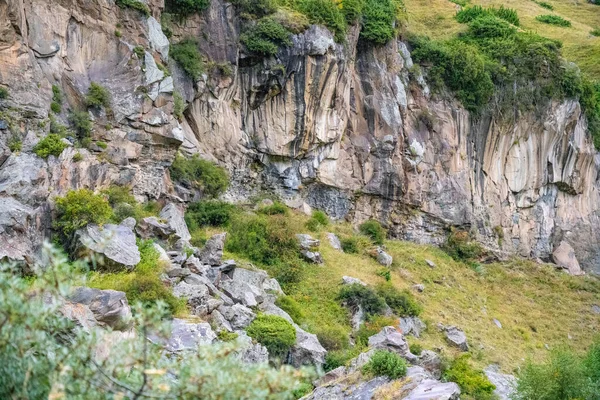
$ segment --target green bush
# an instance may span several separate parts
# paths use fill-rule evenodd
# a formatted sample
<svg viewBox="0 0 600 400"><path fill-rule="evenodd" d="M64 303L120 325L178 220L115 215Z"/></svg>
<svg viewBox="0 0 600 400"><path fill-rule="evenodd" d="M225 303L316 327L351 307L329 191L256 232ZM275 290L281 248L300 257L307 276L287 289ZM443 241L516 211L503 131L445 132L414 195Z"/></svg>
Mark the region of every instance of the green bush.
<svg viewBox="0 0 600 400"><path fill-rule="evenodd" d="M63 101L63 97L60 88L56 85L52 85L52 90L53 94L51 106L51 109L55 114L59 114L61 111Z"/></svg>
<svg viewBox="0 0 600 400"><path fill-rule="evenodd" d="M5 88L0 86L0 100L8 99L9 95L8 89Z"/></svg>
<svg viewBox="0 0 600 400"><path fill-rule="evenodd" d="M294 7L297 9L308 17L311 24L318 24L326 26L329 30L333 32L337 41L340 42L344 40L346 29L346 20L343 14L334 1L328 0L297 0Z"/></svg>
<svg viewBox="0 0 600 400"><path fill-rule="evenodd" d="M537 22L538 21L547 24L564 27L571 27L571 22L559 16L555 15L540 15L536 17Z"/></svg>
<svg viewBox="0 0 600 400"><path fill-rule="evenodd" d="M210 0L165 0L165 9L167 12L182 15L184 16L196 13L199 13L208 8L210 4Z"/></svg>
<svg viewBox="0 0 600 400"><path fill-rule="evenodd" d="M185 219L188 226L192 231L205 226L226 226L229 222L235 210L235 206L228 203L216 200L206 200L190 204L185 214Z"/></svg>
<svg viewBox="0 0 600 400"><path fill-rule="evenodd" d="M55 102L52 102L50 107L51 111L55 113L56 114L60 114L61 110L62 109L60 104Z"/></svg>
<svg viewBox="0 0 600 400"><path fill-rule="evenodd" d="M533 1L541 7L550 10L554 10L554 7L549 3L542 1L535 1L535 0Z"/></svg>
<svg viewBox="0 0 600 400"><path fill-rule="evenodd" d="M135 219L138 223L143 218L158 215L157 203L150 202L143 204L139 204L131 193L130 187L113 185L102 191L102 195L106 196L110 205L113 209L113 213L112 222L119 223L125 219L131 217Z"/></svg>
<svg viewBox="0 0 600 400"><path fill-rule="evenodd" d="M593 36L600 37L600 29L598 28L594 28L596 29L594 29L589 33Z"/></svg>
<svg viewBox="0 0 600 400"><path fill-rule="evenodd" d="M329 219L323 211L318 210L313 212L311 217L305 224L306 228L313 232L317 231L321 228L327 226L329 223Z"/></svg>
<svg viewBox="0 0 600 400"><path fill-rule="evenodd" d="M201 76L204 71L204 62L202 57L198 48L198 42L192 38L187 38L177 43L171 45L169 54L195 82L196 82Z"/></svg>
<svg viewBox="0 0 600 400"><path fill-rule="evenodd" d="M121 8L130 8L138 11L144 15L145 16L150 16L150 10L148 6L144 3L138 0L116 0L116 4Z"/></svg>
<svg viewBox="0 0 600 400"><path fill-rule="evenodd" d="M173 108L174 106L173 112L176 118L180 121L183 119L183 113L185 109L185 103L180 93L174 90L173 95Z"/></svg>
<svg viewBox="0 0 600 400"><path fill-rule="evenodd" d="M37 156L43 158L47 158L51 155L58 157L68 145L62 141L62 139L59 135L55 134L49 134L37 143L33 149Z"/></svg>
<svg viewBox="0 0 600 400"><path fill-rule="evenodd" d="M443 376L445 380L457 383L459 385L462 394L469 395L476 399L484 400L489 399L493 399L493 392L496 388L487 378L483 371L476 369L470 365L469 361L470 355L464 354L454 359L444 373Z"/></svg>
<svg viewBox="0 0 600 400"><path fill-rule="evenodd" d="M17 152L22 150L22 141L16 136L12 136L8 141L8 146L10 151L13 152Z"/></svg>
<svg viewBox="0 0 600 400"><path fill-rule="evenodd" d="M223 329L224 330L219 331L217 334L218 339L224 342L229 342L233 341L237 339L239 335L237 333L228 331Z"/></svg>
<svg viewBox="0 0 600 400"><path fill-rule="evenodd" d="M304 270L306 267L296 256L287 256L285 259L269 266L269 272L281 285L284 290L287 290L295 284L301 282L303 278Z"/></svg>
<svg viewBox="0 0 600 400"><path fill-rule="evenodd" d="M229 183L229 178L227 173L224 169L209 161L201 159L196 155L190 158L186 158L178 154L170 168L171 178L176 181L181 182L202 191L204 196L211 197L217 197L225 191Z"/></svg>
<svg viewBox="0 0 600 400"><path fill-rule="evenodd" d="M102 141L97 141L96 144L99 148L104 150L105 149L108 147L107 143Z"/></svg>
<svg viewBox="0 0 600 400"><path fill-rule="evenodd" d="M363 348L359 346L355 346L352 348L347 348L340 350L334 350L328 351L325 357L325 362L323 366L324 371L327 372L332 370L341 366L346 366L349 362L349 361L358 356Z"/></svg>
<svg viewBox="0 0 600 400"><path fill-rule="evenodd" d="M145 58L145 50L143 46L139 45L138 45L133 48L133 51L140 60L144 60Z"/></svg>
<svg viewBox="0 0 600 400"><path fill-rule="evenodd" d="M80 140L89 137L91 133L93 125L88 113L89 112L83 111L76 111L71 113L69 117L69 121L75 130L75 132Z"/></svg>
<svg viewBox="0 0 600 400"><path fill-rule="evenodd" d="M364 235L368 237L376 244L382 244L386 236L386 232L378 221L374 220L369 220L359 225L359 231Z"/></svg>
<svg viewBox="0 0 600 400"><path fill-rule="evenodd" d="M411 293L407 291L400 291L394 287L391 283L386 283L378 286L377 289L377 294L382 298L383 298L388 306L393 309L398 316L418 316L422 313L422 308L416 301Z"/></svg>
<svg viewBox="0 0 600 400"><path fill-rule="evenodd" d="M76 230L82 228L91 223L101 225L107 222L112 216L112 210L108 202L103 196L95 194L88 189L70 190L64 197L57 197L55 203L56 204L57 218L54 224L55 229L60 230L66 237L70 237Z"/></svg>
<svg viewBox="0 0 600 400"><path fill-rule="evenodd" d="M423 350L422 346L420 344L416 343L413 343L409 345L409 349L411 353L417 356L420 356Z"/></svg>
<svg viewBox="0 0 600 400"><path fill-rule="evenodd" d="M78 152L74 154L72 159L74 163L75 162L79 162L83 160L83 155L80 153Z"/></svg>
<svg viewBox="0 0 600 400"><path fill-rule="evenodd" d="M349 338L347 330L341 326L337 325L321 325L316 328L315 333L320 342L323 347L329 351L337 351L348 348L349 343Z"/></svg>
<svg viewBox="0 0 600 400"><path fill-rule="evenodd" d="M360 33L360 38L378 45L383 45L395 37L395 14L396 6L393 0L366 0L365 5L363 10L362 29Z"/></svg>
<svg viewBox="0 0 600 400"><path fill-rule="evenodd" d="M337 297L338 300L345 302L348 306L353 307L361 306L364 312L368 317L380 314L384 310L386 305L384 300L372 289L357 283L349 285L344 285L341 289Z"/></svg>
<svg viewBox="0 0 600 400"><path fill-rule="evenodd" d="M341 10L346 20L347 24L352 24L359 20L362 16L364 5L364 0L342 0L341 6Z"/></svg>
<svg viewBox="0 0 600 400"><path fill-rule="evenodd" d="M517 12L513 9L503 7L497 8L492 7L486 8L477 5L472 7L464 8L455 15L458 22L463 23L471 22L483 16L493 16L504 20L516 26L520 26L520 21Z"/></svg>
<svg viewBox="0 0 600 400"><path fill-rule="evenodd" d="M246 31L241 35L240 40L251 53L261 56L271 56L276 54L280 46L291 46L290 33L281 23L270 17L266 17L259 20L257 24Z"/></svg>
<svg viewBox="0 0 600 400"><path fill-rule="evenodd" d="M285 311L292 319L296 324L301 324L305 317L302 308L298 302L291 297L285 295L281 295L276 299L275 305Z"/></svg>
<svg viewBox="0 0 600 400"><path fill-rule="evenodd" d="M259 314L248 327L246 331L248 335L267 348L271 356L280 357L284 357L296 341L296 330L288 321L281 317L272 315Z"/></svg>
<svg viewBox="0 0 600 400"><path fill-rule="evenodd" d="M368 363L364 365L362 369L363 373L373 376L385 376L391 379L397 379L406 375L407 369L406 361L398 354L384 350L376 350Z"/></svg>
<svg viewBox="0 0 600 400"><path fill-rule="evenodd" d="M85 101L88 107L99 107L109 108L111 103L111 98L110 94L106 88L95 82L91 82L90 86L87 93Z"/></svg>
<svg viewBox="0 0 600 400"><path fill-rule="evenodd" d="M283 204L279 202L275 202L271 205L260 207L258 210L259 213L267 215L287 215L288 213L288 207Z"/></svg>
<svg viewBox="0 0 600 400"><path fill-rule="evenodd" d="M264 216L242 215L237 215L232 219L229 231L229 236L226 242L226 250L235 253L245 256L252 261L274 266L296 258L299 250L298 243L295 237L295 233L289 224L288 219L282 216L276 216L268 217Z"/></svg>
<svg viewBox="0 0 600 400"><path fill-rule="evenodd" d="M342 249L345 253L354 254L356 254L360 252L362 248L362 244L360 238L353 236L349 236L351 237L345 237L340 240Z"/></svg>
<svg viewBox="0 0 600 400"><path fill-rule="evenodd" d="M483 252L480 245L477 242L471 241L469 233L464 231L453 230L448 237L447 241L441 248L456 261L460 261L469 262L479 257Z"/></svg>
<svg viewBox="0 0 600 400"><path fill-rule="evenodd" d="M232 0L231 3L235 5L239 12L245 16L252 19L258 19L273 13L277 10L278 5L276 0Z"/></svg>

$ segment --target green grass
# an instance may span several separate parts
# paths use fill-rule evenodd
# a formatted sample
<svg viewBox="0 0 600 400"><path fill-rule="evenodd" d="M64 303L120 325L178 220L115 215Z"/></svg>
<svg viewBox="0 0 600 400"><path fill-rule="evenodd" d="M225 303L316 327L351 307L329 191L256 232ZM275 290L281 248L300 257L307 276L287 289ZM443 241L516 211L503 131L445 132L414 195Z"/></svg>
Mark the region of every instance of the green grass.
<svg viewBox="0 0 600 400"><path fill-rule="evenodd" d="M540 15L536 17L537 22L538 21L546 24L564 27L571 27L571 22L559 16L555 15Z"/></svg>

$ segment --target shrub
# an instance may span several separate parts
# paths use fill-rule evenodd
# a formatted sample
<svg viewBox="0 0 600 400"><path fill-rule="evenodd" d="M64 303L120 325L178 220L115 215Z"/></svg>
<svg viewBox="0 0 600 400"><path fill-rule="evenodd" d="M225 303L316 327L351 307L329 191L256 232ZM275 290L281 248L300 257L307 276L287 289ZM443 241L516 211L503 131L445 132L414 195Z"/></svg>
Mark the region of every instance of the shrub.
<svg viewBox="0 0 600 400"><path fill-rule="evenodd" d="M201 12L206 9L207 9L210 4L210 0L166 0L165 3L165 8L167 12L176 14L183 15L183 16Z"/></svg>
<svg viewBox="0 0 600 400"><path fill-rule="evenodd" d="M516 10L504 7L496 8L492 7L486 8L479 6L474 6L472 7L464 8L455 15L458 22L463 23L471 22L483 16L493 16L504 20L516 26L520 26L520 21Z"/></svg>
<svg viewBox="0 0 600 400"><path fill-rule="evenodd" d="M456 261L470 261L479 257L482 253L481 245L471 240L468 232L464 231L453 230L448 237L447 241L441 248Z"/></svg>
<svg viewBox="0 0 600 400"><path fill-rule="evenodd" d="M374 243L378 244L382 244L386 236L386 232L378 221L374 220L369 220L359 225L359 231L364 235L370 238Z"/></svg>
<svg viewBox="0 0 600 400"><path fill-rule="evenodd" d="M341 289L338 295L338 300L343 301L350 307L356 307L361 306L364 312L368 316L373 316L381 313L385 308L385 302L373 289L356 283L357 284L344 285Z"/></svg>
<svg viewBox="0 0 600 400"><path fill-rule="evenodd" d="M389 268L383 267L385 268L382 268L376 272L377 275L384 278L387 281L385 282L390 282L391 280L391 272Z"/></svg>
<svg viewBox="0 0 600 400"><path fill-rule="evenodd" d="M224 342L229 342L233 341L237 339L239 335L238 334L234 332L230 332L226 330L222 330L217 333L217 335L218 339Z"/></svg>
<svg viewBox="0 0 600 400"><path fill-rule="evenodd" d="M192 38L187 38L171 46L169 54L195 82L201 77L201 76L204 71L204 63L202 57L198 48L198 44L196 40Z"/></svg>
<svg viewBox="0 0 600 400"><path fill-rule="evenodd" d="M363 10L364 6L364 0L342 0L341 5L341 9L347 24L352 24L362 17Z"/></svg>
<svg viewBox="0 0 600 400"><path fill-rule="evenodd" d="M335 35L336 40L339 42L343 41L346 31L346 21L344 15L333 0L298 0L295 5L297 9L308 17L311 24L318 24L323 25L330 29Z"/></svg>
<svg viewBox="0 0 600 400"><path fill-rule="evenodd" d="M114 33L115 37L120 38L122 37L122 35L121 31L117 29L117 30L114 31Z"/></svg>
<svg viewBox="0 0 600 400"><path fill-rule="evenodd" d="M360 354L362 347L358 346L354 346L353 348L349 348L341 350L334 350L328 351L325 357L325 362L323 366L325 373L341 366L346 366L348 362Z"/></svg>
<svg viewBox="0 0 600 400"><path fill-rule="evenodd" d="M136 55L138 59L143 60L145 59L145 50L143 46L139 45L138 45L134 47L133 51Z"/></svg>
<svg viewBox="0 0 600 400"><path fill-rule="evenodd" d="M483 400L488 399L493 399L493 392L496 387L491 383L483 372L472 367L469 362L470 355L464 354L454 359L444 373L443 377L447 381L455 382L459 385L462 394L473 396L474 398Z"/></svg>
<svg viewBox="0 0 600 400"><path fill-rule="evenodd" d="M299 303L291 297L286 295L282 295L277 298L275 305L276 305L290 315L293 321L297 324L301 324L304 318L304 313Z"/></svg>
<svg viewBox="0 0 600 400"><path fill-rule="evenodd" d="M121 8L130 8L138 11L144 15L146 16L150 16L150 10L148 6L144 3L138 0L116 0L116 4Z"/></svg>
<svg viewBox="0 0 600 400"><path fill-rule="evenodd" d="M240 12L242 14L248 18L257 19L273 13L277 10L277 0L233 0L232 2Z"/></svg>
<svg viewBox="0 0 600 400"><path fill-rule="evenodd" d="M18 137L14 136L9 139L8 144L9 150L12 152L17 152L22 150L22 142Z"/></svg>
<svg viewBox="0 0 600 400"><path fill-rule="evenodd" d="M97 145L100 149L104 149L103 150L107 148L107 146L108 146L106 142L101 141L97 141L96 143L96 147Z"/></svg>
<svg viewBox="0 0 600 400"><path fill-rule="evenodd" d="M109 108L111 103L111 98L110 94L106 88L95 82L91 82L90 86L87 93L85 101L88 107L102 107Z"/></svg>
<svg viewBox="0 0 600 400"><path fill-rule="evenodd" d="M185 217L186 222L192 231L204 226L224 226L228 224L235 210L235 206L228 203L216 200L206 200L190 204L186 212Z"/></svg>
<svg viewBox="0 0 600 400"><path fill-rule="evenodd" d="M353 254L356 254L360 252L362 247L360 239L354 236L343 238L340 240L342 249L345 253Z"/></svg>
<svg viewBox="0 0 600 400"><path fill-rule="evenodd" d="M83 160L83 155L80 153L78 152L74 154L72 159L74 163L75 162L79 162Z"/></svg>
<svg viewBox="0 0 600 400"><path fill-rule="evenodd" d="M37 143L33 149L33 150L39 157L43 158L47 158L51 155L58 157L68 145L62 141L62 139L59 135L55 134L49 134Z"/></svg>
<svg viewBox="0 0 600 400"><path fill-rule="evenodd" d="M413 343L409 345L409 349L411 353L417 356L420 356L423 350L422 346L420 344L416 343Z"/></svg>
<svg viewBox="0 0 600 400"><path fill-rule="evenodd" d="M283 204L279 202L275 202L271 205L264 206L260 208L259 208L258 212L262 214L269 215L287 215L288 211L288 207Z"/></svg>
<svg viewBox="0 0 600 400"><path fill-rule="evenodd" d="M600 35L600 29L598 28L596 28L589 32L593 36L599 37Z"/></svg>
<svg viewBox="0 0 600 400"><path fill-rule="evenodd" d="M271 56L276 54L280 46L291 46L290 33L281 23L270 17L266 17L259 20L257 24L249 29L241 35L240 40L250 52L260 56Z"/></svg>
<svg viewBox="0 0 600 400"><path fill-rule="evenodd" d="M55 229L60 230L65 236L69 237L78 229L82 228L91 223L101 225L108 221L112 215L112 211L108 202L103 196L95 194L88 189L70 190L64 197L57 197L56 202L57 218L54 224Z"/></svg>
<svg viewBox="0 0 600 400"><path fill-rule="evenodd" d="M385 350L376 350L368 363L364 365L362 369L363 373L374 376L385 376L391 379L397 379L406 375L407 369L406 361L398 354Z"/></svg>
<svg viewBox="0 0 600 400"><path fill-rule="evenodd" d="M226 250L235 253L245 256L252 261L274 266L295 258L297 259L298 245L294 232L291 228L286 217L276 216L272 217L245 215L238 215L233 218L229 230L229 235L226 245Z"/></svg>
<svg viewBox="0 0 600 400"><path fill-rule="evenodd" d="M89 137L91 133L93 125L90 119L88 112L84 111L75 111L70 114L69 119L70 122L74 128L78 138L83 139Z"/></svg>
<svg viewBox="0 0 600 400"><path fill-rule="evenodd" d="M7 89L3 87L0 86L0 100L3 100L8 98L9 97L9 93Z"/></svg>
<svg viewBox="0 0 600 400"><path fill-rule="evenodd" d="M559 16L555 15L540 15L536 17L537 22L538 21L547 24L564 27L571 27L571 22Z"/></svg>
<svg viewBox="0 0 600 400"><path fill-rule="evenodd" d="M170 173L173 180L181 182L202 191L204 196L213 197L217 197L225 191L229 183L229 179L227 173L224 169L209 161L201 159L196 155L190 158L186 158L178 154L170 168Z"/></svg>
<svg viewBox="0 0 600 400"><path fill-rule="evenodd" d="M318 210L314 211L310 219L307 221L306 226L310 231L316 231L323 227L327 226L329 223L329 219L323 211Z"/></svg>
<svg viewBox="0 0 600 400"><path fill-rule="evenodd" d="M296 339L296 333L295 329L288 321L281 317L273 315L259 314L253 321L246 330L248 335L267 348L271 356L283 357L295 343Z"/></svg>
<svg viewBox="0 0 600 400"><path fill-rule="evenodd" d="M305 266L297 257L289 256L283 260L271 265L270 270L271 275L279 282L284 290L286 290L290 287L302 281Z"/></svg>
<svg viewBox="0 0 600 400"><path fill-rule="evenodd" d="M377 294L384 299L387 305L395 311L397 315L404 317L405 316L417 316L421 314L422 308L416 301L411 293L407 291L400 291L391 284L389 283L378 285L377 290Z"/></svg>
<svg viewBox="0 0 600 400"><path fill-rule="evenodd" d="M112 208L122 203L132 204L136 204L136 201L134 197L131 193L131 189L125 186L112 185L108 188L103 190L102 194L106 196L109 203Z"/></svg>
<svg viewBox="0 0 600 400"><path fill-rule="evenodd" d="M55 113L56 114L60 114L61 110L61 105L59 103L53 102L52 102L50 107L51 111Z"/></svg>
<svg viewBox="0 0 600 400"><path fill-rule="evenodd" d="M362 325L360 327L355 336L357 344L364 346L368 346L368 340L371 336L375 335L381 331L384 327L389 326L398 326L399 322L397 318L390 317L384 316L379 315L371 318Z"/></svg>
<svg viewBox="0 0 600 400"><path fill-rule="evenodd" d="M550 10L554 10L554 7L549 3L542 1L533 1L541 7Z"/></svg>
<svg viewBox="0 0 600 400"><path fill-rule="evenodd" d="M362 29L360 33L361 38L378 45L384 45L395 36L395 5L393 0L366 0L363 12Z"/></svg>
<svg viewBox="0 0 600 400"><path fill-rule="evenodd" d="M174 108L173 113L180 122L183 118L183 113L185 109L185 103L180 93L174 90L173 95L173 106Z"/></svg>
<svg viewBox="0 0 600 400"><path fill-rule="evenodd" d="M315 332L322 346L329 351L333 351L340 350L347 348L349 343L349 339L347 331L342 327L338 325L322 325L317 328Z"/></svg>

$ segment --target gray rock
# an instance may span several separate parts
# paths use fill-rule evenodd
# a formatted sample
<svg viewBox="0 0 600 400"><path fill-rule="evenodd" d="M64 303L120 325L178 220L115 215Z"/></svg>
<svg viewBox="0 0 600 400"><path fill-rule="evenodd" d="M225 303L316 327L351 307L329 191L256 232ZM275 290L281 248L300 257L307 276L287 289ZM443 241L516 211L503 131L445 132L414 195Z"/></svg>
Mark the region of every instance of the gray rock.
<svg viewBox="0 0 600 400"><path fill-rule="evenodd" d="M346 285L359 284L363 286L367 286L366 283L362 282L360 279L348 276L343 276L342 279L342 284Z"/></svg>
<svg viewBox="0 0 600 400"><path fill-rule="evenodd" d="M461 390L456 383L452 382L443 383L432 379L425 379L403 399L406 400L456 400L460 399Z"/></svg>
<svg viewBox="0 0 600 400"><path fill-rule="evenodd" d="M68 298L71 302L85 305L90 309L99 325L111 327L112 329L121 330L128 328L132 317L125 293L120 291L95 289L86 287L77 287L74 291Z"/></svg>
<svg viewBox="0 0 600 400"><path fill-rule="evenodd" d="M233 330L237 330L246 328L251 322L255 319L256 315L252 310L245 306L240 304L234 304L233 306L229 306L223 305L218 310L229 323L230 323Z"/></svg>
<svg viewBox="0 0 600 400"><path fill-rule="evenodd" d="M306 250L301 250L301 255L308 261L312 263L319 264L323 264L324 260L319 252L314 252Z"/></svg>
<svg viewBox="0 0 600 400"><path fill-rule="evenodd" d="M219 288L236 302L238 302L248 307L254 307L258 305L259 299L257 299L256 292L253 286L241 281L234 280L230 279L231 280L224 280L220 282ZM259 300L262 301L262 296ZM260 296L260 293L257 294Z"/></svg>
<svg viewBox="0 0 600 400"><path fill-rule="evenodd" d="M417 317L401 317L400 320L400 328L404 335L412 335L419 338L421 334L426 328L426 324Z"/></svg>
<svg viewBox="0 0 600 400"><path fill-rule="evenodd" d="M307 234L295 234L301 249L309 251L318 248L320 244L320 241Z"/></svg>
<svg viewBox="0 0 600 400"><path fill-rule="evenodd" d="M145 66L145 75L146 85L150 85L163 79L164 77L164 72L159 69L153 57L149 52L145 52L144 62Z"/></svg>
<svg viewBox="0 0 600 400"><path fill-rule="evenodd" d="M332 51L336 46L333 36L329 30L319 25L312 25L303 33L304 43L304 48L307 55L316 56L322 56L326 54L330 48Z"/></svg>
<svg viewBox="0 0 600 400"><path fill-rule="evenodd" d="M42 243L43 239L39 224L40 220L40 211L21 203L12 197L2 197L0 200L0 259L6 259L20 261L24 260L28 263L33 263L37 250Z"/></svg>
<svg viewBox="0 0 600 400"><path fill-rule="evenodd" d="M142 219L136 227L136 233L141 237L145 239L154 238L167 239L176 232L169 224L161 222L157 217L151 216Z"/></svg>
<svg viewBox="0 0 600 400"><path fill-rule="evenodd" d="M465 352L469 350L469 347L467 342L467 338L464 332L456 327L452 326L447 327L443 328L446 338L449 343L454 346Z"/></svg>
<svg viewBox="0 0 600 400"><path fill-rule="evenodd" d="M440 356L436 353L432 351L428 350L423 350L418 358L418 365L425 369L433 378L437 379L441 379L442 370L442 362Z"/></svg>
<svg viewBox="0 0 600 400"><path fill-rule="evenodd" d="M131 269L140 262L141 258L139 250L136 243L136 235L130 227L121 225L107 224L101 227L95 224L91 224L79 230L75 234L77 246L76 253L82 256L91 252L103 256L103 263L109 268L119 267Z"/></svg>
<svg viewBox="0 0 600 400"><path fill-rule="evenodd" d="M211 266L202 264L198 258L192 255L193 256L188 257L186 261L182 264L192 272L199 275L206 276L208 275L208 272Z"/></svg>
<svg viewBox="0 0 600 400"><path fill-rule="evenodd" d="M377 260L380 264L384 266L389 267L392 265L393 260L392 256L387 253L380 247L378 247L377 250Z"/></svg>
<svg viewBox="0 0 600 400"><path fill-rule="evenodd" d="M167 275L171 278L182 278L190 275L191 273L190 269L184 268L173 268L167 271Z"/></svg>
<svg viewBox="0 0 600 400"><path fill-rule="evenodd" d="M295 324L293 320L289 314L274 304L272 303L264 303L260 305L260 307L261 311L265 314L270 315L275 315L281 317L285 319L292 324Z"/></svg>
<svg viewBox="0 0 600 400"><path fill-rule="evenodd" d="M94 314L87 305L83 304L66 301L60 306L59 312L66 318L74 322L76 326L83 328L86 332L90 332L94 327L98 325L97 321Z"/></svg>
<svg viewBox="0 0 600 400"><path fill-rule="evenodd" d="M289 363L295 367L299 367L303 365L313 365L320 369L325 360L325 356L327 352L320 343L316 335L307 332L296 326L296 342L289 352Z"/></svg>
<svg viewBox="0 0 600 400"><path fill-rule="evenodd" d="M179 319L174 319L172 322L172 329L170 337L165 345L166 349L173 352L192 350L196 350L201 345L207 345L211 344L216 340L217 336L213 331L210 325L206 322L198 323L194 323Z"/></svg>
<svg viewBox="0 0 600 400"><path fill-rule="evenodd" d="M224 304L224 301L219 299L210 298L207 302L208 312L209 314L217 310L220 306Z"/></svg>
<svg viewBox="0 0 600 400"><path fill-rule="evenodd" d="M417 362L417 357L410 352L408 345L404 338L402 333L392 326L386 326L378 334L371 336L368 340L368 344L370 348L388 350L397 353L412 363Z"/></svg>
<svg viewBox="0 0 600 400"><path fill-rule="evenodd" d="M490 365L483 370L490 382L496 386L494 393L499 400L510 400L515 390L517 381L513 375L505 374L500 373L497 365Z"/></svg>
<svg viewBox="0 0 600 400"><path fill-rule="evenodd" d="M425 290L425 286L422 284L415 284L417 285L413 285L413 287L416 291L421 292L423 292Z"/></svg>
<svg viewBox="0 0 600 400"><path fill-rule="evenodd" d="M342 248L340 240L334 233L327 233L326 235L330 244L330 246L336 250L343 251Z"/></svg>
<svg viewBox="0 0 600 400"><path fill-rule="evenodd" d="M218 310L213 310L210 315L212 323L215 328L216 331L218 332L222 331L233 332L233 327L232 329L231 325L225 318Z"/></svg>
<svg viewBox="0 0 600 400"><path fill-rule="evenodd" d="M184 241L192 239L184 219L184 213L176 204L172 203L168 203L160 212L160 218L166 221L166 224L174 231L176 236Z"/></svg>
<svg viewBox="0 0 600 400"><path fill-rule="evenodd" d="M502 329L502 325L500 321L494 318L493 321L494 324L500 329Z"/></svg>
<svg viewBox="0 0 600 400"><path fill-rule="evenodd" d="M425 261L428 266L435 269L436 265L433 261L426 259Z"/></svg>
<svg viewBox="0 0 600 400"><path fill-rule="evenodd" d="M359 330L361 325L365 322L365 314L362 306L359 304L351 310L351 324L353 331L357 331Z"/></svg>
<svg viewBox="0 0 600 400"><path fill-rule="evenodd" d="M275 278L271 278L265 280L262 285L262 288L267 294L284 295L284 293L279 283L278 282Z"/></svg>
<svg viewBox="0 0 600 400"><path fill-rule="evenodd" d="M206 315L208 312L207 302L209 297L209 290L207 286L203 284L193 285L189 284L183 281L173 287L173 295L179 298L187 298L187 304L193 308L193 314L201 316Z"/></svg>
<svg viewBox="0 0 600 400"><path fill-rule="evenodd" d="M240 346L241 350L238 354L239 358L244 362L250 364L254 364L267 363L269 359L268 351L266 347L258 343L254 343L252 339L243 331L238 331L238 337L236 341Z"/></svg>
<svg viewBox="0 0 600 400"><path fill-rule="evenodd" d="M207 264L213 266L220 266L223 254L224 244L226 236L226 233L221 233L212 236L206 243L204 247L195 254L203 264Z"/></svg>
<svg viewBox="0 0 600 400"><path fill-rule="evenodd" d="M600 306L598 305L592 305L591 309L594 314L596 314L600 315Z"/></svg>
<svg viewBox="0 0 600 400"><path fill-rule="evenodd" d="M561 241L560 245L553 251L552 256L553 261L560 267L565 269L572 275L580 275L584 274L575 255L575 251L571 245L565 241Z"/></svg>
<svg viewBox="0 0 600 400"><path fill-rule="evenodd" d="M160 23L152 16L147 19L148 27L148 37L149 43L151 48L161 54L161 58L164 62L168 61L169 47L169 42L168 38L164 35Z"/></svg>

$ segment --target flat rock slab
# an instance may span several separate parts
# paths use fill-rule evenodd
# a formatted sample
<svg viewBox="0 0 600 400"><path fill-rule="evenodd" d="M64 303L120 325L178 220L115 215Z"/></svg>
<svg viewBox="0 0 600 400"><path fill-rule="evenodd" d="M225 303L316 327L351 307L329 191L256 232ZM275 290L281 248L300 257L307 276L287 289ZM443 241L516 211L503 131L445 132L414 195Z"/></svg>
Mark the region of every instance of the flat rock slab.
<svg viewBox="0 0 600 400"><path fill-rule="evenodd" d="M104 256L107 267L117 266L131 269L140 262L141 258L139 250L136 243L136 236L130 226L121 225L107 224L101 227L95 224L91 224L75 232L79 246L78 251L80 254L90 251Z"/></svg>
<svg viewBox="0 0 600 400"><path fill-rule="evenodd" d="M101 325L108 326L114 329L119 330L128 327L132 316L125 293L113 290L103 290L86 287L77 287L68 298L71 302L87 306L92 313L96 321Z"/></svg>

